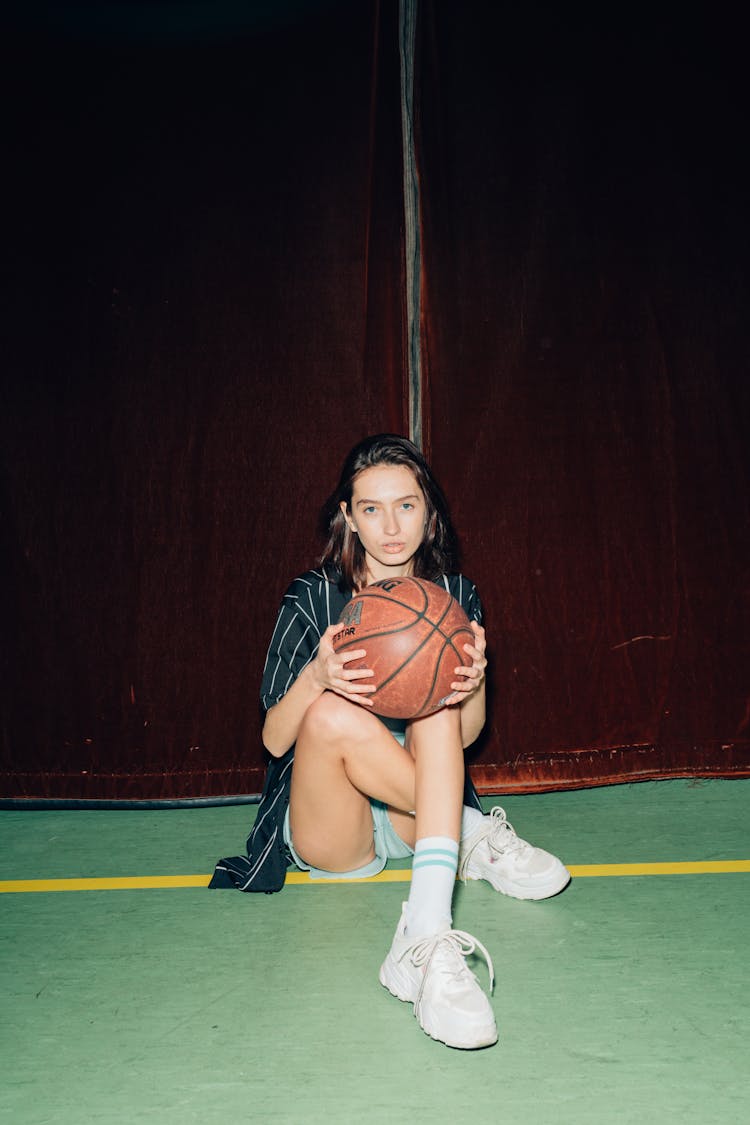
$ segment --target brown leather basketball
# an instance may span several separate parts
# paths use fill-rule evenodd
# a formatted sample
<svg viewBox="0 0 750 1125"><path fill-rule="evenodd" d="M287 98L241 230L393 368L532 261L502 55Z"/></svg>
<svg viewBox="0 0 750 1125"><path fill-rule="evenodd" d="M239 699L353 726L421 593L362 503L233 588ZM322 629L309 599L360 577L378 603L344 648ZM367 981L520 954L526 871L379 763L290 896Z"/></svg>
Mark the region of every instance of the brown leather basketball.
<svg viewBox="0 0 750 1125"><path fill-rule="evenodd" d="M422 717L438 710L452 693L450 684L458 680L454 668L471 665L471 659L462 646L467 643L474 644L475 638L466 613L445 588L426 580L408 577L379 580L356 594L343 610L339 620L346 626L333 640L334 649L340 653L364 648L366 656L347 663L347 668L371 668L377 690L370 695L375 713L388 717L407 719Z"/></svg>

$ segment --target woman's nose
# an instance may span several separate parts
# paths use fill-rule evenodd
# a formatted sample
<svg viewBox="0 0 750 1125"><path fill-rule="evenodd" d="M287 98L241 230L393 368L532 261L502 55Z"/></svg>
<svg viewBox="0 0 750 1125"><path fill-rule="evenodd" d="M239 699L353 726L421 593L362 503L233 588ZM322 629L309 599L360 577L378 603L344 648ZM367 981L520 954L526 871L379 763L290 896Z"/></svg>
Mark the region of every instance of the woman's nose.
<svg viewBox="0 0 750 1125"><path fill-rule="evenodd" d="M397 534L399 530L399 525L397 515L395 511L391 512L387 512L386 517L384 530L386 534Z"/></svg>

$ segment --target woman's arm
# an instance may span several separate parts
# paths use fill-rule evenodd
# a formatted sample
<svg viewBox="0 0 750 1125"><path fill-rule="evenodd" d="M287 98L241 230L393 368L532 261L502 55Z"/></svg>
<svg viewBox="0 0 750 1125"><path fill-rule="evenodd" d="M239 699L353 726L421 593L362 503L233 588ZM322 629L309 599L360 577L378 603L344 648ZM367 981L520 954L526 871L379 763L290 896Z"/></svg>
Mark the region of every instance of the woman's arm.
<svg viewBox="0 0 750 1125"><path fill-rule="evenodd" d="M309 706L322 694L324 689L316 682L313 670L313 664L309 664L302 672L283 697L267 711L262 733L263 744L272 756L281 757L295 742L304 716Z"/></svg>
<svg viewBox="0 0 750 1125"><path fill-rule="evenodd" d="M351 701L371 707L371 701L365 697L375 689L374 685L352 682L372 675L371 669L347 670L346 662L365 656L364 650L348 651L344 658L333 650L332 639L344 624L336 624L326 629L322 636L316 656L301 672L283 697L267 711L262 733L263 745L273 756L280 757L296 742L307 709L328 689Z"/></svg>
<svg viewBox="0 0 750 1125"><path fill-rule="evenodd" d="M476 637L475 646L465 645L464 649L472 660L471 666L461 667L455 671L465 678L452 684L454 695L450 701L450 705L459 705L461 713L461 732L463 747L466 748L476 740L484 726L486 718L486 690L485 673L487 665L485 630L474 620L471 625Z"/></svg>
<svg viewBox="0 0 750 1125"><path fill-rule="evenodd" d="M486 692L484 678L480 686L460 705L461 715L461 729L462 743L464 750L468 747L477 739L485 724L486 716Z"/></svg>

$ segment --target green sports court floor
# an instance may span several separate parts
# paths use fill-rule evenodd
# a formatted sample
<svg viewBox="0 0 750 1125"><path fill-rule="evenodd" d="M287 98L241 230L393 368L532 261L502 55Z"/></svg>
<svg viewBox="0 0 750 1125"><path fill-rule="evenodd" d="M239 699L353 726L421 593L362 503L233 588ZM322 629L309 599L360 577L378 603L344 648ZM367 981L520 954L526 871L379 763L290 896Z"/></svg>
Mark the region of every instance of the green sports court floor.
<svg viewBox="0 0 750 1125"><path fill-rule="evenodd" d="M524 903L499 896L483 883L457 887L453 923L481 938L494 958L497 980L493 1001L500 1031L499 1045L480 1052L457 1052L435 1043L420 1031L409 1009L379 986L377 973L408 891L408 871L392 868L368 883L312 884L302 874L279 895L260 896L204 889L216 858L242 851L254 806L147 811L0 811L2 984L0 1120L11 1125L114 1123L233 1125L243 1122L304 1123L511 1123L518 1125L681 1122L707 1125L750 1122L750 781L682 780L499 799L521 835L559 854L574 872L566 892L547 903Z"/></svg>

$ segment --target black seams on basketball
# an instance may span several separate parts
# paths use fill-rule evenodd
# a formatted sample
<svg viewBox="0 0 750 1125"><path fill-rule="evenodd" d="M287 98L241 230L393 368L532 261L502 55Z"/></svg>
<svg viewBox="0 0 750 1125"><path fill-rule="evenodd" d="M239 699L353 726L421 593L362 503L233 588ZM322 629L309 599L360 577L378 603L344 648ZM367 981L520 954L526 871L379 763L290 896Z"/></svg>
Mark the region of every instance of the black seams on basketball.
<svg viewBox="0 0 750 1125"><path fill-rule="evenodd" d="M474 643L475 638L466 613L446 589L426 580L408 577L379 580L354 596L341 613L339 620L345 626L332 641L336 653L365 649L366 656L346 663L348 669L370 668L373 672L373 681L377 690L369 695L375 712L385 717L411 719L425 716L439 709L452 693L451 684L461 678L454 673L457 666L471 666L471 659L462 646Z"/></svg>

